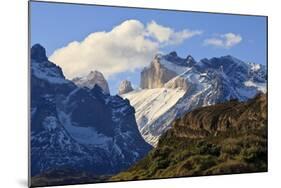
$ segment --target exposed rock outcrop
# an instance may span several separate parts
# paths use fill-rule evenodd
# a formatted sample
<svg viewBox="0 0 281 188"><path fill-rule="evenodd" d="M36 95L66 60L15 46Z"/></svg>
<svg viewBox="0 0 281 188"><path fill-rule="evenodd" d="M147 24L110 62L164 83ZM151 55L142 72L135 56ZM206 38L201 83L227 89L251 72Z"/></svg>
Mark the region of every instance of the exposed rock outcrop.
<svg viewBox="0 0 281 188"><path fill-rule="evenodd" d="M133 89L130 81L126 80L123 80L120 84L119 86L118 93L120 95L133 91Z"/></svg>
<svg viewBox="0 0 281 188"><path fill-rule="evenodd" d="M126 171L112 177L112 180L127 180L165 178L171 177L188 176L216 175L221 174L243 173L256 172L267 172L267 96L264 94L245 102L232 101L207 107L199 108L174 121L172 128L162 135L157 146L143 159Z"/></svg>
<svg viewBox="0 0 281 188"><path fill-rule="evenodd" d="M141 81L140 85L142 89L147 89L160 88L164 86L164 84L177 75L173 70L170 70L166 68L162 65L160 64L158 56L155 56L155 57L152 61L149 67L144 68L141 73Z"/></svg>
<svg viewBox="0 0 281 188"><path fill-rule="evenodd" d="M182 89L186 91L188 89L188 85L189 85L186 79L182 77L178 76L179 77L176 77L172 79L163 86L166 88L174 89L178 88Z"/></svg>
<svg viewBox="0 0 281 188"><path fill-rule="evenodd" d="M77 77L72 80L77 86L82 87L86 87L90 89L91 89L96 85L97 85L102 88L103 92L106 94L110 94L109 88L108 84L106 80L101 72L94 70L96 71L92 71L85 77Z"/></svg>
<svg viewBox="0 0 281 188"><path fill-rule="evenodd" d="M203 59L197 62L190 55L185 58L181 58L177 56L176 52L172 52L166 55L157 55L152 62L142 73L142 83L144 83L146 89L137 90L125 96L129 99L136 110L136 117L138 125L142 135L148 143L156 146L159 138L163 133L171 127L172 121L190 111L197 108L225 102L234 99L241 101L245 101L252 98L260 92L266 93L267 77L266 66L253 63L244 62L230 55L216 58L207 59ZM145 93L153 93L153 95L146 98L141 97ZM170 90L175 90L174 97L169 98L172 91ZM156 109L161 109L156 112L153 111ZM151 92L145 90L153 90ZM143 101L139 101L140 97ZM169 72L173 73L171 76ZM165 78L170 78L169 80Z"/></svg>
<svg viewBox="0 0 281 188"><path fill-rule="evenodd" d="M95 79L96 77L103 78L100 73L94 72L88 76L94 80L93 88L75 86L73 82L65 79L60 68L48 60L46 56L44 58L45 50L41 45L37 45L31 49L31 135L30 155L31 157L31 186L42 186L75 183L85 183L84 174L90 174L89 177L97 177L88 181L97 182L99 176L110 175L121 171L127 168L140 159L144 157L152 147L144 141L138 130L135 118L135 109L130 105L129 101L118 96L112 96L105 94L103 89L96 83L107 83L102 79Z"/></svg>
<svg viewBox="0 0 281 188"><path fill-rule="evenodd" d="M211 135L215 135L217 136L229 130L241 132L259 129L263 127L267 124L267 98L266 94L262 94L253 99L251 99L247 102L241 102L234 100L224 103L195 109L182 117L174 121L172 130L177 137L196 138L203 138Z"/></svg>

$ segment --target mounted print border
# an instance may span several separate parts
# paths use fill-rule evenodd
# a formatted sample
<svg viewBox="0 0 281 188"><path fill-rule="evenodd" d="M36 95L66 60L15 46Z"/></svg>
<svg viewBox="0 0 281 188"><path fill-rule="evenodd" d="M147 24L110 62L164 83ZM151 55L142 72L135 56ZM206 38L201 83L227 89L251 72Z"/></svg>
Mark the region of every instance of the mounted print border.
<svg viewBox="0 0 281 188"><path fill-rule="evenodd" d="M31 187L127 181L248 173L268 172L268 16L251 15L143 8L39 1L29 1L29 57L28 61L29 77L29 175L28 180Z"/></svg>

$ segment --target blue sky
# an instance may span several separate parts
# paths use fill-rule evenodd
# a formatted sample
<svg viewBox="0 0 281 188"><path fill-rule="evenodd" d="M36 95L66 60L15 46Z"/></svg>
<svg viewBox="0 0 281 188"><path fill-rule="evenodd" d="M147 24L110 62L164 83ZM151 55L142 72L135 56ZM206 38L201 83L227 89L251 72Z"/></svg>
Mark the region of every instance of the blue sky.
<svg viewBox="0 0 281 188"><path fill-rule="evenodd" d="M39 43L45 47L49 57L58 49L68 45L72 41L82 42L89 34L102 31L109 32L115 27L127 20L137 20L145 26L153 21L158 24L166 27L178 32L188 29L188 31L202 31L202 34L188 38L177 44L169 45L161 45L156 49L162 52L167 53L171 51L176 51L180 57L186 57L189 53L197 60L204 58L216 57L230 54L242 60L262 64L266 64L266 34L266 17L217 14L187 12L144 9L121 8L100 6L91 6L53 3L31 2L31 45ZM120 81L124 79L129 79L135 86L139 85L139 80L141 67L136 66L134 70L122 72L108 77L111 93L115 94ZM221 42L226 39L224 37L226 33L231 33L242 38L235 44L227 46L219 45L217 42ZM206 43L210 38L212 42Z"/></svg>

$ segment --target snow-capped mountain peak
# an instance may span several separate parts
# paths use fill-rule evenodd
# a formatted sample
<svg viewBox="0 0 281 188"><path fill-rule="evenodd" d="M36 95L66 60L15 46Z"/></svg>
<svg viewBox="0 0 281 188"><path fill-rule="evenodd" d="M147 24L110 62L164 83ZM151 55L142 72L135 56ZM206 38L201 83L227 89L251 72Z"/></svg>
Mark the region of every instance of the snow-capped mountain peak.
<svg viewBox="0 0 281 188"><path fill-rule="evenodd" d="M94 88L95 85L97 85L102 88L103 92L106 94L110 94L109 87L107 82L105 78L102 73L96 70L92 71L90 71L90 72L87 76L83 77L77 77L72 80L77 86L82 87L86 87L90 89Z"/></svg>
<svg viewBox="0 0 281 188"><path fill-rule="evenodd" d="M190 55L185 58L178 57L177 52L172 52L166 55L159 54L153 59L150 65L141 72L141 85L143 90L133 92L123 96L128 98L132 103L136 110L136 117L139 128L146 141L155 146L160 135L170 127L173 120L187 112L199 107L206 106L227 101L232 99L236 99L243 101L252 98L260 92L266 92L267 77L264 65L253 64L246 63L239 59L230 55L208 59L203 59L198 62ZM173 103L167 101L157 104L161 106L165 106L164 111L156 117L150 115L153 114L153 109L157 109L156 104L154 101L163 101L163 96L161 88L169 89L169 93L173 93L173 90L181 91L181 95L176 95L173 99ZM152 102L150 97L146 99L142 98L142 103L137 102L145 93L150 93L150 89L155 97ZM173 104L167 106L164 104Z"/></svg>
<svg viewBox="0 0 281 188"><path fill-rule="evenodd" d="M144 141L138 130L136 122L134 108L130 105L129 101L117 96L112 96L105 94L99 84L94 84L92 89L85 87L78 87L72 82L65 79L61 70L58 66L42 57L45 53L45 49L38 45L32 48L31 65L31 156L32 163L31 172L31 176L37 176L57 170L73 170L77 171L81 174L88 173L95 175L106 175L116 173L127 168L140 159L151 149L151 146ZM98 81L104 77L100 73L94 71L89 74L88 78Z"/></svg>
<svg viewBox="0 0 281 188"><path fill-rule="evenodd" d="M49 83L60 84L66 84L70 82L67 80L66 80L60 67L49 61L48 62L48 57L47 59L45 48L43 47L39 44L35 44L31 49L31 71L32 75L36 77Z"/></svg>

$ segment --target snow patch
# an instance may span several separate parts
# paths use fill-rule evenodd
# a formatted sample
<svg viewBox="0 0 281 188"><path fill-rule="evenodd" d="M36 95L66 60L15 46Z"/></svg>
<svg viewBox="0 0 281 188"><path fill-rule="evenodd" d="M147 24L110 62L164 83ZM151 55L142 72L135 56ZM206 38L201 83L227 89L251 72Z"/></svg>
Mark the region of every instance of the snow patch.
<svg viewBox="0 0 281 188"><path fill-rule="evenodd" d="M160 64L164 66L166 68L178 74L182 74L183 73L189 69L189 67L187 67L176 65L176 64L166 60L167 59L161 58L160 60Z"/></svg>
<svg viewBox="0 0 281 188"><path fill-rule="evenodd" d="M251 69L252 71L256 71L255 72L260 70L261 69L261 65L260 64L250 63Z"/></svg>
<svg viewBox="0 0 281 188"><path fill-rule="evenodd" d="M249 80L245 82L244 81L244 85L247 87L253 87L257 88L257 90L262 92L265 93L266 93L267 89L267 87L266 83L260 83L251 81L253 80Z"/></svg>
<svg viewBox="0 0 281 188"><path fill-rule="evenodd" d="M58 123L56 117L52 116L47 116L42 123L44 128L49 131L55 130L58 126Z"/></svg>
<svg viewBox="0 0 281 188"><path fill-rule="evenodd" d="M58 111L60 121L61 121L65 128L76 141L83 144L99 146L101 147L106 145L107 142L112 141L112 138L106 136L102 134L97 133L97 131L92 127L80 127L76 126L71 123L71 119L70 115L65 114L63 111Z"/></svg>
<svg viewBox="0 0 281 188"><path fill-rule="evenodd" d="M184 95L185 91L181 89L171 89L161 88L157 88L155 89L146 89L138 91L133 91L127 94L122 95L123 98L127 98L130 102L131 105L135 107L136 112L135 114L137 123L140 130L142 129L144 125L149 124L156 120L163 114L168 111L171 107L175 105L178 100Z"/></svg>
<svg viewBox="0 0 281 188"><path fill-rule="evenodd" d="M51 63L49 62L40 62L40 63L32 61L31 66L32 74L36 77L40 79L46 80L47 81L51 83L60 84L64 84L70 82L65 79L66 78L61 77L58 72L57 67L52 67L52 68L44 66L44 63Z"/></svg>

